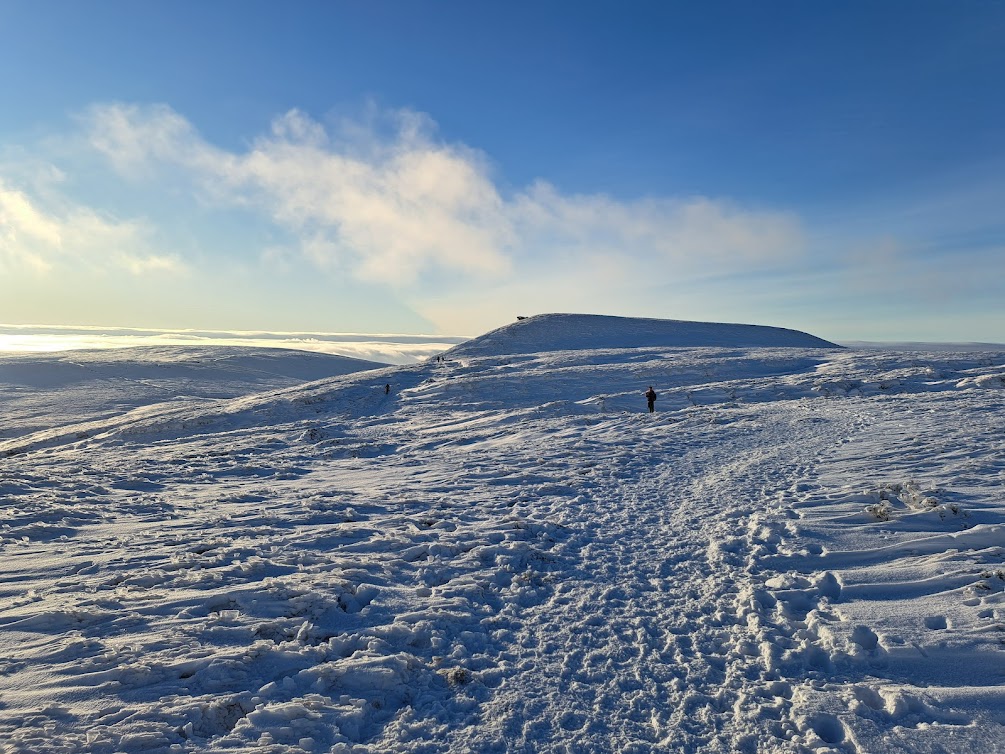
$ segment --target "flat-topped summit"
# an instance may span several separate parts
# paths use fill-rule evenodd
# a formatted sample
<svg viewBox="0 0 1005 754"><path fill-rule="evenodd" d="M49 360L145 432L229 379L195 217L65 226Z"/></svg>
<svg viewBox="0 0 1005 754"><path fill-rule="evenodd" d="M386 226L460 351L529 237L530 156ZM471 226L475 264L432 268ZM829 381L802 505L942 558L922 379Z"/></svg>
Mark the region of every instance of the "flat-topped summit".
<svg viewBox="0 0 1005 754"><path fill-rule="evenodd" d="M841 348L838 345L801 331L762 325L716 323L598 315L554 313L527 317L473 339L452 350L458 355L481 356L566 350L650 347L758 347Z"/></svg>

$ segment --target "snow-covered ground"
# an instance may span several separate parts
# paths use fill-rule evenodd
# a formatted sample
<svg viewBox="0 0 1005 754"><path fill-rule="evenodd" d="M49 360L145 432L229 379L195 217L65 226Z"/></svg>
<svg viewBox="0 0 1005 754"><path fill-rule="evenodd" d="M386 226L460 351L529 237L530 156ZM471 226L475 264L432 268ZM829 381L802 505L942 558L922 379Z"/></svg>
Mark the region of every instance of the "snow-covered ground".
<svg viewBox="0 0 1005 754"><path fill-rule="evenodd" d="M132 409L158 403L230 398L268 389L295 385L327 377L383 367L387 364L339 356L273 348L169 347L149 346L123 349L58 351L46 353L0 352L0 404L3 408L0 440L36 431L106 417L113 417Z"/></svg>
<svg viewBox="0 0 1005 754"><path fill-rule="evenodd" d="M0 750L6 754L65 752L918 752L1005 752L1005 353L894 352L830 348L791 331L775 331L770 345L743 344L744 328L668 323L685 348L634 337L653 322L555 316L533 318L453 349L444 360L351 374L286 388L216 400L180 400L91 415L68 427L58 384L51 384L51 426L0 438ZM651 383L659 393L656 414L647 414L643 392Z"/></svg>

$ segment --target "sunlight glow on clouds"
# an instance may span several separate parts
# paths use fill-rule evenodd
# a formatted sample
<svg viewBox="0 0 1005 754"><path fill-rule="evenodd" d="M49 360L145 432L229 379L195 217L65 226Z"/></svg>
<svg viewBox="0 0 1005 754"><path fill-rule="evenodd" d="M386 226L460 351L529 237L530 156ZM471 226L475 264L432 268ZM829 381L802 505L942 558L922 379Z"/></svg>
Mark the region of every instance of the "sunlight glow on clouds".
<svg viewBox="0 0 1005 754"><path fill-rule="evenodd" d="M246 154L231 154L200 140L189 125L167 108L112 105L93 108L89 117L93 145L106 154L125 176L144 176L158 161L187 167L209 196L228 204L257 207L300 238L302 254L320 267L350 267L360 279L404 285L415 281L424 270L436 267L479 275L507 274L510 265L505 250L514 241L500 198L479 160L462 148L434 144L412 114L401 114L395 138L388 144L375 143L366 153L357 154L350 143L331 144L323 128L296 110L276 120L270 134L257 140Z"/></svg>
<svg viewBox="0 0 1005 754"><path fill-rule="evenodd" d="M74 317L87 316L85 287L111 289L125 322L132 322L138 303L150 309L109 273L146 278L153 287L146 289L170 321L176 311L243 311L249 304L242 291L257 290L256 304L266 316L279 298L296 299L298 282L304 279L331 281L336 301L323 303L340 317L358 302L377 299L442 332L479 332L509 320L514 314L561 310L682 317L709 316L684 304L683 295L700 279L788 269L800 262L808 241L800 219L790 212L740 206L728 200L699 196L648 196L625 199L599 193L566 193L543 179L511 189L494 174L490 157L463 144L444 142L428 115L371 107L358 117L318 121L296 109L276 118L265 132L236 148L222 148L203 137L192 123L168 106L113 103L92 106L77 119L84 133L59 139L59 157L0 167L0 268L13 292L31 280L45 292L58 290L44 281L62 277L61 304L76 287ZM192 298L178 273L210 292ZM306 307L305 326L318 308Z"/></svg>
<svg viewBox="0 0 1005 754"><path fill-rule="evenodd" d="M409 111L378 113L373 122L344 121L329 129L296 110L275 119L270 132L254 141L245 153L228 152L205 142L185 119L168 107L113 104L93 107L86 118L92 143L125 176L140 180L164 164L188 170L205 196L221 204L257 208L299 239L299 254L321 268L351 271L357 278L408 288L442 271L498 281L522 274L528 263L547 278L550 259L557 273L571 262L603 258L634 266L647 259L651 274L698 274L725 264L738 269L776 264L801 252L803 237L798 220L788 213L747 210L705 197L681 199L654 198L625 202L601 195L564 195L543 180L506 198L494 182L486 156L463 145L444 144L434 138L435 126L428 117ZM274 248L267 256L281 257Z"/></svg>
<svg viewBox="0 0 1005 754"><path fill-rule="evenodd" d="M175 256L155 254L147 250L146 229L138 222L107 219L87 207L74 206L53 210L40 207L22 191L10 188L0 178L0 272L27 271L44 275L59 264L76 263L91 269L121 269L137 275L152 271L180 271L183 266Z"/></svg>
<svg viewBox="0 0 1005 754"><path fill-rule="evenodd" d="M0 256L0 262L5 270L9 267L26 267L39 272L44 272L51 267L50 263L33 249L39 246L57 248L61 245L61 238L56 224L37 211L23 193L7 189L0 182Z"/></svg>
<svg viewBox="0 0 1005 754"><path fill-rule="evenodd" d="M229 346L290 349L345 356L388 364L404 364L415 363L441 353L466 340L464 336L442 336L379 334L268 332L256 331L167 331L138 328L12 325L0 324L0 352L40 353L84 349L115 349L140 347L184 346L193 348Z"/></svg>

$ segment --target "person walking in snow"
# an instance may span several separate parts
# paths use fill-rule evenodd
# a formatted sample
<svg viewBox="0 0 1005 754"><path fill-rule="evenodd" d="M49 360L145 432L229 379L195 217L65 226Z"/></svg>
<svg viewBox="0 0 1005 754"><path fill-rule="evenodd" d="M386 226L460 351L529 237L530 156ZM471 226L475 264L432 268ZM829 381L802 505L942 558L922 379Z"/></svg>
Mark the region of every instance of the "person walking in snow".
<svg viewBox="0 0 1005 754"><path fill-rule="evenodd" d="M648 409L650 413L654 413L654 406L657 395L652 386L649 387L645 394L648 404Z"/></svg>
<svg viewBox="0 0 1005 754"><path fill-rule="evenodd" d="M390 392L390 386L391 385L387 384L385 386L385 395L389 394Z"/></svg>

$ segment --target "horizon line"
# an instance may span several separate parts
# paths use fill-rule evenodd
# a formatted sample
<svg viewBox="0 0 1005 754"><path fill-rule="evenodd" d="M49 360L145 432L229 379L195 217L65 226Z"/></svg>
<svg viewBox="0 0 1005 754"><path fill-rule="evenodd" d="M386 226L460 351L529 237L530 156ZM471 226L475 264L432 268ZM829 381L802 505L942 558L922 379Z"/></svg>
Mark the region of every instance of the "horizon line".
<svg viewBox="0 0 1005 754"><path fill-rule="evenodd" d="M40 324L42 323L28 324L0 323L0 328L19 329L43 329L94 332L124 331L144 333L171 334L194 334L203 333L237 335L265 335L294 336L305 335L338 337L347 336L366 336L384 338L395 338L399 337L433 339L459 339L468 340L478 336L473 335L424 333L328 331L312 330L273 330L259 329L249 330L202 328L176 328L172 327L162 328L113 325L104 326L96 325Z"/></svg>

